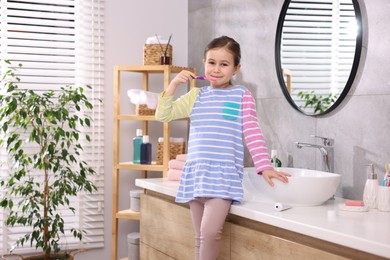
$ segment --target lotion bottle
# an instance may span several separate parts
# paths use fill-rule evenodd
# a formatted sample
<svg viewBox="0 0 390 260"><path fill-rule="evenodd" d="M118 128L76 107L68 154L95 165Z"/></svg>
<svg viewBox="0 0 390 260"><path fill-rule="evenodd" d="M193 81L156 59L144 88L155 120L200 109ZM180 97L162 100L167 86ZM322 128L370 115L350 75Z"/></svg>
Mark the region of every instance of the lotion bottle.
<svg viewBox="0 0 390 260"><path fill-rule="evenodd" d="M142 141L143 143L143 137L142 139L143 133L142 129L136 129L136 135L133 139L133 163L136 164L140 164L140 160L141 150L140 152Z"/></svg>
<svg viewBox="0 0 390 260"><path fill-rule="evenodd" d="M141 164L151 164L152 154L152 146L150 142L149 144L149 137L148 135L144 135L143 138L143 142L141 145Z"/></svg>
<svg viewBox="0 0 390 260"><path fill-rule="evenodd" d="M274 168L281 167L282 165L281 161L278 157L277 159L277 150L271 150L271 162Z"/></svg>
<svg viewBox="0 0 390 260"><path fill-rule="evenodd" d="M364 205L368 206L368 207L373 209L377 207L376 200L377 193L378 187L378 183L377 174L374 173L374 166L372 162L371 164L367 165L371 167L371 171L368 175L368 177L366 181L364 189L363 196Z"/></svg>

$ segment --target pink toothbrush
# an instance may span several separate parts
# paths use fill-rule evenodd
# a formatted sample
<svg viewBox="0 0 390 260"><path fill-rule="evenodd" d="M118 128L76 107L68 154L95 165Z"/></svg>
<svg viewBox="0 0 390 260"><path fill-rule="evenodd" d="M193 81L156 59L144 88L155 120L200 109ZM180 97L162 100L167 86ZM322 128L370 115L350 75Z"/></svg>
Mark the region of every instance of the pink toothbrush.
<svg viewBox="0 0 390 260"><path fill-rule="evenodd" d="M213 81L213 82L217 81L217 78L211 77L197 76L195 77L194 78L194 79L203 80Z"/></svg>

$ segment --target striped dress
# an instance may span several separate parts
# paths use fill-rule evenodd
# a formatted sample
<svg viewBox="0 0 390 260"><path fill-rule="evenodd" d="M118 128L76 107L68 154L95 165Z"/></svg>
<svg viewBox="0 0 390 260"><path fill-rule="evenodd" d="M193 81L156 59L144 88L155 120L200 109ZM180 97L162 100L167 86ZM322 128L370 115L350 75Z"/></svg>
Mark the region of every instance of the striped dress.
<svg viewBox="0 0 390 260"><path fill-rule="evenodd" d="M256 170L260 173L264 170L273 169L262 133L258 123L255 102L249 90L242 86L234 86L227 88L214 88L209 86L200 88L194 88L186 94L174 101L172 97L165 97L164 92L160 94L156 114L158 120L165 122L184 117L190 117L190 130L188 146L188 159L183 170L177 195L176 202L184 203L200 197L230 199L234 202L241 202L243 197L242 179L243 175L243 160L244 154L243 135L249 151L253 159Z"/></svg>

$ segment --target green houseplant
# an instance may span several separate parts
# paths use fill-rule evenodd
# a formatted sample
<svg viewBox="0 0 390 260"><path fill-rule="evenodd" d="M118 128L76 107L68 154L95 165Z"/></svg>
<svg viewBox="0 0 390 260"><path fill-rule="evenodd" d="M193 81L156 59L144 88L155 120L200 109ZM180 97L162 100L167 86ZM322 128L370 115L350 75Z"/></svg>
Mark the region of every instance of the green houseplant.
<svg viewBox="0 0 390 260"><path fill-rule="evenodd" d="M83 151L81 144L81 137L90 142L90 135L82 135L79 129L83 127L90 127L91 120L86 111L94 109L92 104L85 95L83 87L75 87L67 86L58 91L49 91L38 93L31 90L19 89L17 83L21 81L15 75L15 69L9 69L3 76L1 80L0 105L0 144L6 151L8 155L7 164L10 164L8 178L0 180L0 185L4 193L0 200L0 206L9 212L6 225L11 226L18 225L31 226L31 231L18 239L15 246L23 245L28 242L33 246L42 251L44 260L55 259L68 259L68 254L63 252L60 247L60 238L65 233L64 220L59 212L59 207L65 207L74 213L76 209L71 206L70 198L81 192L94 192L96 188L90 178L96 171L80 158ZM72 235L81 240L83 234L82 230L70 229Z"/></svg>
<svg viewBox="0 0 390 260"><path fill-rule="evenodd" d="M314 114L322 113L336 101L338 97L339 96L332 93L328 94L330 95L324 97L320 95L316 95L314 91L309 92L301 91L296 95L300 98L305 101L305 104L300 108L312 108L314 112Z"/></svg>

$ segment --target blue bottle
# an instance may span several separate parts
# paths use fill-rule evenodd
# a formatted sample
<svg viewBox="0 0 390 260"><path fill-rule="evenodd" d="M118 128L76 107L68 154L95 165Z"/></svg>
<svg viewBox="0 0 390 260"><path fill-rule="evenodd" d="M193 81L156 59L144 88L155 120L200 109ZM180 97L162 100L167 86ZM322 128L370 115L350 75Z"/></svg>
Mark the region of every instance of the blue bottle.
<svg viewBox="0 0 390 260"><path fill-rule="evenodd" d="M136 135L133 139L133 163L136 164L140 164L141 152L141 145L143 141L142 135L143 137L143 133L142 129L137 129L136 131Z"/></svg>
<svg viewBox="0 0 390 260"><path fill-rule="evenodd" d="M149 144L149 137L148 135L144 135L143 138L143 142L141 145L141 164L151 164L152 156L152 146L150 142Z"/></svg>

